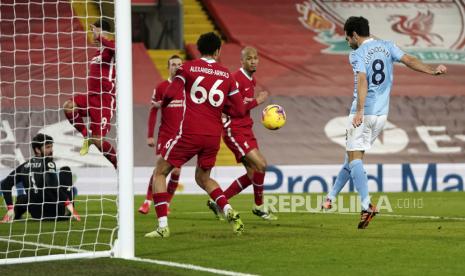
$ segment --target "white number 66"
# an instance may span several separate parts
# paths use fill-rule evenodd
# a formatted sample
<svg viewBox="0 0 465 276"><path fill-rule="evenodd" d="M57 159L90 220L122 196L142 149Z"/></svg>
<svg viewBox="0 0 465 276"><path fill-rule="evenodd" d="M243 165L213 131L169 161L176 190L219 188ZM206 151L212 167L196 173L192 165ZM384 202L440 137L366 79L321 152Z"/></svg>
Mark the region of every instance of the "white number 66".
<svg viewBox="0 0 465 276"><path fill-rule="evenodd" d="M204 103L207 99L207 96L209 102L212 106L216 107L220 106L223 102L224 98L224 93L220 90L216 89L222 84L223 80L217 80L211 88L209 92L207 92L207 91L204 87L200 86L200 82L206 77L200 76L199 76L194 82L191 88L190 93L191 100L195 103L200 104ZM215 101L214 96L218 95L219 99ZM200 92L200 97L197 97L198 92Z"/></svg>

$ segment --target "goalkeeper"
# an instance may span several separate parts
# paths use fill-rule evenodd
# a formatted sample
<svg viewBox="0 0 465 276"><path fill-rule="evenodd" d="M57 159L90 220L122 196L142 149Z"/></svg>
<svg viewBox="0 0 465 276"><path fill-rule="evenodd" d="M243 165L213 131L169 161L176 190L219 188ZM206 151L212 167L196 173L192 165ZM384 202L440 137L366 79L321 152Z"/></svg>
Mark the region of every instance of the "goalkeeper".
<svg viewBox="0 0 465 276"><path fill-rule="evenodd" d="M69 167L62 167L58 172L53 158L53 138L45 134L38 133L32 140L31 144L34 155L30 160L20 165L7 176L1 183L1 188L7 207L7 213L3 218L2 222L11 222L15 220L21 219L22 215L28 211L34 219L54 220L69 219L70 216L77 220L81 220L73 205L74 188L72 182L72 174ZM17 195L15 204L14 206L11 191L15 185Z"/></svg>

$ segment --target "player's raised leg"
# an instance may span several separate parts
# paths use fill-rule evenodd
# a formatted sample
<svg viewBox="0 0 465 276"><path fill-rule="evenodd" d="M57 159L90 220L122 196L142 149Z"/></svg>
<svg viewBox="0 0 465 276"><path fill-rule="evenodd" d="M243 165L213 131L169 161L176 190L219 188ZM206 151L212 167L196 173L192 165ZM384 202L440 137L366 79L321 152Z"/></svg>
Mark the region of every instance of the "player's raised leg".
<svg viewBox="0 0 465 276"><path fill-rule="evenodd" d="M168 207L169 195L166 188L166 178L173 168L174 167L161 157L157 161L157 166L154 171L153 178L153 192L154 190L153 199L156 213L158 220L158 226L155 230L151 232L146 234L145 237L152 238L166 238L170 236L170 233L168 225Z"/></svg>
<svg viewBox="0 0 465 276"><path fill-rule="evenodd" d="M87 112L87 95L82 95L74 97L72 100L68 100L63 104L64 113L68 120L74 127L78 131L82 134L85 139L88 135L88 130L83 120L84 114L88 113Z"/></svg>
<svg viewBox="0 0 465 276"><path fill-rule="evenodd" d="M254 197L254 201L255 203L252 210L253 214L258 216L265 220L277 220L277 217L268 210L266 210L263 201L264 181L266 168L267 164L265 158L257 148L255 148L247 153L243 158L243 163L247 172L246 174L233 181L231 185L226 189L225 194L228 199L232 198L253 183ZM209 206L213 210L213 208Z"/></svg>
<svg viewBox="0 0 465 276"><path fill-rule="evenodd" d="M102 136L96 135L92 135L88 140L89 144L94 144L103 154L106 159L111 162L115 169L117 168L117 160L116 151L112 144L105 140Z"/></svg>
<svg viewBox="0 0 465 276"><path fill-rule="evenodd" d="M331 189L321 207L322 210L328 210L332 208L332 204L335 200L337 196L346 184L350 179L350 171L347 153L345 156L344 163L341 168L338 174L333 187Z"/></svg>
<svg viewBox="0 0 465 276"><path fill-rule="evenodd" d="M225 191L225 196L229 199L240 193L241 191L245 189L252 184L251 178L247 172L245 174L234 180L231 184ZM249 174L252 175L252 174L253 173Z"/></svg>
<svg viewBox="0 0 465 276"><path fill-rule="evenodd" d="M229 203L223 191L216 181L210 177L211 169L204 169L197 165L195 176L196 181L198 185L208 193L213 201L223 213L228 221L233 227L233 233L240 235L244 229L244 225L241 220L239 213L235 211Z"/></svg>
<svg viewBox="0 0 465 276"><path fill-rule="evenodd" d="M107 94L102 95L89 95L89 101L90 133L91 133L90 137L84 139L83 147L81 149L81 155L87 154L90 145L95 145L108 161L110 161L116 170L117 167L117 161L116 150L114 146L104 138L111 129L111 122L116 105L114 96Z"/></svg>

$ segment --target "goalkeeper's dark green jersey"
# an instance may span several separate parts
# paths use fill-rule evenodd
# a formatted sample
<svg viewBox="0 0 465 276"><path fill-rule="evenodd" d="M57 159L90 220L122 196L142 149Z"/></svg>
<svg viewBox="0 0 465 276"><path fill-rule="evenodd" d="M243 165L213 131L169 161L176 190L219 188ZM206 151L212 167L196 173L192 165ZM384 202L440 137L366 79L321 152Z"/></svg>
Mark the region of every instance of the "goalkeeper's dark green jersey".
<svg viewBox="0 0 465 276"><path fill-rule="evenodd" d="M1 183L1 187L5 201L7 205L13 205L11 190L15 186L18 196L25 195L27 196L29 204L39 204L48 203L55 204L59 201L66 201L66 195L58 189L59 187L59 182L55 163L51 157L33 157L28 161L20 165L7 176Z"/></svg>

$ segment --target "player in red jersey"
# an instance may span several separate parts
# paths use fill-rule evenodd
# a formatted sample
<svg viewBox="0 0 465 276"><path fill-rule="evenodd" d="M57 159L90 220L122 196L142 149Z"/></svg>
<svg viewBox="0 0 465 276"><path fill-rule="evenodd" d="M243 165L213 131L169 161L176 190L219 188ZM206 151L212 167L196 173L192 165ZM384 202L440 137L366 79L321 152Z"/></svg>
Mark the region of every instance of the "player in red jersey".
<svg viewBox="0 0 465 276"><path fill-rule="evenodd" d="M215 61L220 55L221 39L213 32L201 35L197 42L197 46L202 58L186 62L179 68L173 81L167 90L162 102L162 106L166 106L174 97L178 93L184 93L184 106L183 115L177 135L169 140L163 148L154 173L154 193L153 198L158 220L158 226L156 230L145 235L150 238L161 237L168 237L170 234L168 226L167 209L169 195L166 191L166 177L174 167L180 167L193 157L197 155L197 163L195 178L198 185L206 191L224 213L228 221L232 224L234 232L238 234L242 233L244 226L238 213L234 211L217 182L210 177L210 173L215 164L217 153L219 149L222 130L222 123L221 116L227 99L231 107L227 111L229 115L241 117L245 115L245 108L235 82L228 70Z"/></svg>
<svg viewBox="0 0 465 276"><path fill-rule="evenodd" d="M167 106L161 109L161 121L158 133L158 137L156 147L156 155L160 154L162 148L170 138L175 136L179 128L179 124L182 118L183 106L183 94L178 94ZM162 100L167 88L172 81L178 68L182 65L182 60L178 55L174 55L168 59L168 68L170 75L168 79L160 83L153 92L152 101L153 106L151 107L148 123L148 134L147 143L149 147L155 147L155 142L153 137L158 109L155 105ZM168 200L168 204L170 202L177 188L181 170L180 168L174 168L171 173L167 188L167 191L170 196ZM150 178L145 201L138 210L141 214L147 214L150 208L150 204L153 200L152 183L153 174Z"/></svg>
<svg viewBox="0 0 465 276"><path fill-rule="evenodd" d="M268 97L269 93L261 90L255 98L255 91L256 81L253 75L257 68L259 61L257 50L252 47L245 47L241 52L241 61L242 67L237 71L233 75L236 80L247 111L245 116L241 118L232 118L228 115L224 123L223 139L228 148L234 153L237 163L243 163L246 173L234 181L224 192L228 200L253 183L254 196L255 204L252 210L253 214L258 216L265 220L275 220L278 218L265 208L263 202L263 185L267 163L264 157L258 148L258 144L253 132L253 120L250 115L250 110L264 102ZM218 209L214 201L208 200L208 207L220 218Z"/></svg>
<svg viewBox="0 0 465 276"><path fill-rule="evenodd" d="M83 145L80 151L80 155L87 155L90 144L94 144L113 165L116 169L117 165L117 161L115 149L109 142L103 139L110 130L111 126L110 122L113 116L115 108L115 41L110 39L111 24L105 20L98 20L95 24L91 25L94 40L99 47L95 54L90 61L89 70L89 75L87 78L87 85L88 93L85 95L80 95L74 96L72 100L66 101L64 105L64 113L71 124L83 135L84 139ZM83 120L83 117L90 117L90 133Z"/></svg>

